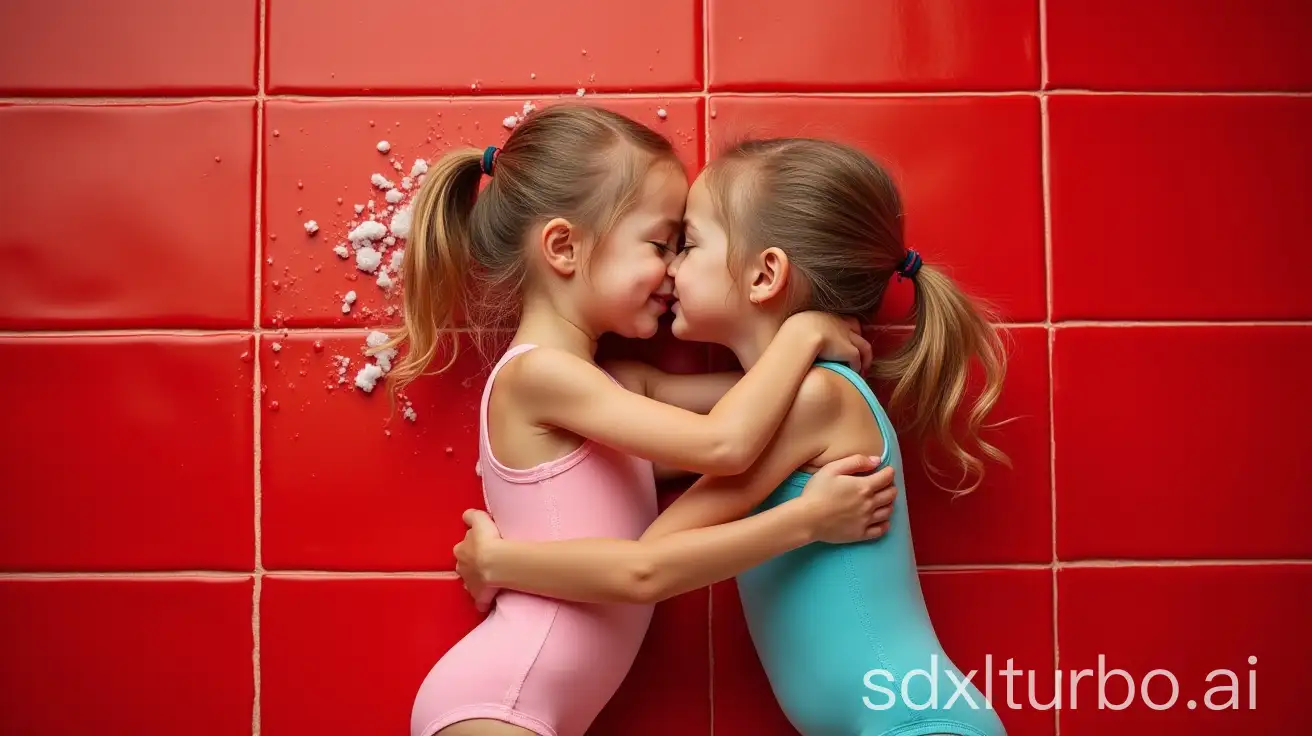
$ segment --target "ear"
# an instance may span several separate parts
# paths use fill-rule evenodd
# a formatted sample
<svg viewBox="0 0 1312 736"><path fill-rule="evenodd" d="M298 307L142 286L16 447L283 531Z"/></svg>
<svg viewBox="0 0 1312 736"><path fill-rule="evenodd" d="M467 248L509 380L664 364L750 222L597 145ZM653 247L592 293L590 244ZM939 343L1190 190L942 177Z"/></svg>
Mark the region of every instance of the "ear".
<svg viewBox="0 0 1312 736"><path fill-rule="evenodd" d="M754 304L763 304L785 295L791 272L791 265L786 254L776 246L766 249L756 256L750 265L749 276L751 280L748 289L748 300Z"/></svg>
<svg viewBox="0 0 1312 736"><path fill-rule="evenodd" d="M572 224L564 218L554 218L545 224L540 231L537 246L547 266L561 276L571 276L577 271L580 265L581 248Z"/></svg>

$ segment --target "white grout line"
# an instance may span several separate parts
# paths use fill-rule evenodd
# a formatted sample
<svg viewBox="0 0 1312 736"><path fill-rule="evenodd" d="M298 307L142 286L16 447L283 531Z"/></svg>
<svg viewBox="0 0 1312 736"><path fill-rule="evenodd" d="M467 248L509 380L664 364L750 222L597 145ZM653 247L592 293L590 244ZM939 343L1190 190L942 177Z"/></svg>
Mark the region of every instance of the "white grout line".
<svg viewBox="0 0 1312 736"><path fill-rule="evenodd" d="M1069 320L1053 323L1054 329L1085 328L1164 328L1199 327L1220 328L1243 327L1312 327L1312 320L1258 320L1234 321L1168 320L1158 321Z"/></svg>
<svg viewBox="0 0 1312 736"><path fill-rule="evenodd" d="M265 144L264 133L266 89L267 23L268 0L260 0L258 32L259 49L257 75L258 82L255 172L254 316L255 346L252 391L253 425L253 464L254 580L252 598L252 626L253 644L252 657L253 679L252 736L260 736L262 727L261 706L262 692L261 643L261 617L262 587L264 572L262 554L262 427L261 396L262 370L261 331L263 252L262 229Z"/></svg>
<svg viewBox="0 0 1312 736"><path fill-rule="evenodd" d="M1051 617L1054 671L1060 671L1059 637L1058 572L1060 564L1057 545L1057 482L1055 456L1055 396L1054 363L1055 331L1053 327L1054 303L1052 228L1050 115L1047 89L1050 79L1047 31L1047 0L1040 0L1038 10L1038 29L1040 76L1040 89L1045 91L1039 95L1041 126L1041 167L1043 210L1046 312L1046 352L1049 385L1048 398L1049 441L1051 560ZM1053 709L1054 736L1060 736L1060 709Z"/></svg>
<svg viewBox="0 0 1312 736"><path fill-rule="evenodd" d="M561 91L543 90L489 94L384 94L374 95L344 94L290 94L158 96L98 96L0 97L0 105L66 105L113 106L187 104L208 102L273 100L277 101L390 103L395 102L521 102L525 99L573 98L576 87ZM853 99L882 99L988 97L1034 97L1039 95L1154 98L1161 97L1265 98L1312 98L1312 92L1273 90L1241 91L1189 91L1097 90L1068 88L1045 90L954 90L932 91L872 91L864 92L811 90L807 91L763 92L720 90L712 94L745 98L818 97ZM694 98L708 94L707 90L684 89L661 92L597 92L587 97L603 99L640 99L644 100Z"/></svg>
<svg viewBox="0 0 1312 736"><path fill-rule="evenodd" d="M1312 92L1271 90L1231 91L1142 91L1120 90L1099 90L1064 88L1060 89L1045 90L1045 94L1062 96L1138 97L1225 97L1236 98L1259 97L1282 97L1303 98L1312 97Z"/></svg>
<svg viewBox="0 0 1312 736"><path fill-rule="evenodd" d="M264 335L305 334L339 333L344 336L367 332L371 330L385 329L394 325L363 324L355 326L313 327L281 328L275 327L265 328L261 327L220 330L178 328L144 329L128 328L104 330L87 330L7 331L0 331L0 338L47 337L123 337L146 336L175 337L210 337ZM471 331L464 328L444 329L445 333L465 333ZM488 330L508 332L510 330Z"/></svg>
<svg viewBox="0 0 1312 736"><path fill-rule="evenodd" d="M26 331L0 330L0 338L107 337L159 336L166 337L206 337L264 335L339 333L344 336L395 326L388 324L362 324L347 326L299 327L268 327L217 329L191 328L128 328L106 329L32 330ZM1268 321L1068 321L1050 322L1045 320L1033 322L997 322L992 325L1001 329L1043 329L1055 331L1070 329L1137 328L1193 328L1312 327L1312 320ZM910 329L909 325L873 325L870 329ZM456 333L468 333L468 328L452 328L444 331Z"/></svg>
<svg viewBox="0 0 1312 736"><path fill-rule="evenodd" d="M453 571L365 571L286 569L266 569L262 567L255 571L193 570L127 571L62 571L58 572L24 571L0 572L0 580L94 580L113 579L145 581L179 579L248 579L257 574L262 577L297 578L327 581L403 579L422 580L459 580L459 575ZM1312 558L1194 559L1138 559L1119 558L1060 561L1054 566L1059 570L1114 569L1253 567L1312 567ZM999 572L1048 571L1055 567L1050 563L961 563L917 565L918 572L930 574L972 572L984 573Z"/></svg>
<svg viewBox="0 0 1312 736"><path fill-rule="evenodd" d="M0 572L0 580L13 581L30 581L63 580L77 581L90 580L123 580L146 581L188 580L201 579L244 580L253 578L252 571L193 570L164 570L162 571L72 571L50 572L30 571Z"/></svg>
<svg viewBox="0 0 1312 736"><path fill-rule="evenodd" d="M458 573L451 571L343 571L296 569L263 570L266 576L282 578L321 579L330 580L379 579L453 580L460 580Z"/></svg>
<svg viewBox="0 0 1312 736"><path fill-rule="evenodd" d="M973 572L1007 571L1048 571L1052 569L1052 564L1048 562L1043 563L963 563L925 564L917 565L917 573Z"/></svg>
<svg viewBox="0 0 1312 736"><path fill-rule="evenodd" d="M1305 566L1312 565L1312 558L1295 559L1285 558L1252 558L1248 559L1156 559L1146 560L1124 559L1095 559L1075 561L1062 561L1057 564L1060 569L1124 568L1166 567L1178 568L1185 567L1210 567L1233 566L1245 567L1254 566Z"/></svg>

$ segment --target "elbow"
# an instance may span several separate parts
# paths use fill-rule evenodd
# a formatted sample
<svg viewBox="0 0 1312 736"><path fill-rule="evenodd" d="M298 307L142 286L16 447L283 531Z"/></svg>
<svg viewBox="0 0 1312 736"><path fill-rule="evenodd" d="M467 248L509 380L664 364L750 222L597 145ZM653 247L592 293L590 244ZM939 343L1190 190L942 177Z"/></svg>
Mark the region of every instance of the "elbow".
<svg viewBox="0 0 1312 736"><path fill-rule="evenodd" d="M749 470L756 458L758 453L756 449L750 446L746 438L731 435L712 444L707 462L707 469L702 472L706 474L718 476L732 476L741 474Z"/></svg>
<svg viewBox="0 0 1312 736"><path fill-rule="evenodd" d="M659 603L669 597L664 587L658 565L651 559L637 559L627 565L624 572L625 580L621 588L623 592L622 601L626 603L648 605Z"/></svg>

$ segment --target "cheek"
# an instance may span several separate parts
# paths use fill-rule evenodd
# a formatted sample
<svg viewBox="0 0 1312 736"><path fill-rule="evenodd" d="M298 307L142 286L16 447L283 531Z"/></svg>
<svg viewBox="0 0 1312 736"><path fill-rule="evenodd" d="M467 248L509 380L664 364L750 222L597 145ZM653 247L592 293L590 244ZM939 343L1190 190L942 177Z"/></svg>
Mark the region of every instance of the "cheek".
<svg viewBox="0 0 1312 736"><path fill-rule="evenodd" d="M633 281L639 286L652 290L657 289L666 277L668 267L664 259L658 256L643 257L641 264L635 263L632 272Z"/></svg>
<svg viewBox="0 0 1312 736"><path fill-rule="evenodd" d="M676 286L679 292L681 300L688 300L696 309L719 311L731 301L731 284L727 276L713 269L709 269L703 264L696 264L692 267L679 270Z"/></svg>

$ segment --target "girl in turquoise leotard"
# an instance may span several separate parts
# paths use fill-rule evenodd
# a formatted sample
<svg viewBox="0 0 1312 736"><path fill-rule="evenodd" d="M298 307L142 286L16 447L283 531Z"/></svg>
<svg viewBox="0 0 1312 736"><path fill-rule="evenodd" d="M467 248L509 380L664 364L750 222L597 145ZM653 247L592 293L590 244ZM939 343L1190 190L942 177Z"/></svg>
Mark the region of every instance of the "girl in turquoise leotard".
<svg viewBox="0 0 1312 736"><path fill-rule="evenodd" d="M899 348L876 366L876 375L893 383L892 404L908 433L939 441L972 481L961 493L977 488L986 458L1006 460L977 434L999 393L1003 370L1002 343L981 312L946 276L904 245L900 202L890 177L864 154L847 146L803 138L742 143L703 172L690 191L685 218L686 244L670 268L676 284L675 336L727 345L745 367L753 364L789 313L808 308L870 319L878 309L890 278L908 278L915 287L915 326ZM804 736L996 736L1005 733L997 713L942 649L926 612L915 565L905 496L898 495L886 533L874 540L842 545L813 542L740 573L738 584L748 627L774 692L787 717ZM711 526L767 510L801 494L813 470L842 456L863 452L894 469L899 488L904 486L902 459L891 420L862 377L844 366L820 362L808 375L773 443L751 469L737 478L701 478L659 517L640 540L580 540L528 543L500 539L486 516L469 514L470 532L456 550L459 570L475 595L499 586L579 601L653 601L679 592L672 569L700 564L687 550L691 535L671 533ZM972 362L982 367L984 389L961 416L966 373ZM952 431L964 418L964 437Z"/></svg>

